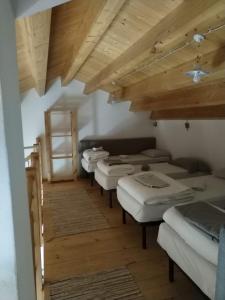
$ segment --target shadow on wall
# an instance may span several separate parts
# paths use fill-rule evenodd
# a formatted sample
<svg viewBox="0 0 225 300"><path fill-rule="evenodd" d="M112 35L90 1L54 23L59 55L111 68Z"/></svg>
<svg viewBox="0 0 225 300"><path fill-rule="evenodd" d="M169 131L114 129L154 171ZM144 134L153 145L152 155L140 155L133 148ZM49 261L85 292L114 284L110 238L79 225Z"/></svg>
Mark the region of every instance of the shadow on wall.
<svg viewBox="0 0 225 300"><path fill-rule="evenodd" d="M126 119L125 119L121 122L109 130L104 131L103 134L108 136L121 137L139 137L152 136L152 125L150 120L148 116L146 116L146 113L132 113L132 116L128 115Z"/></svg>
<svg viewBox="0 0 225 300"><path fill-rule="evenodd" d="M225 120L195 120L190 122L190 129L187 131L184 126L184 121L162 121L158 122L158 127L154 129L154 135L157 139L159 146L168 150L172 153L173 157L188 156L201 158L209 162L213 169L220 168L225 166L225 139L223 138L225 135Z"/></svg>
<svg viewBox="0 0 225 300"><path fill-rule="evenodd" d="M76 110L88 100L89 99L85 96L80 95L78 96L74 96L63 94L49 109L55 110L53 109L60 110L69 110L73 111Z"/></svg>
<svg viewBox="0 0 225 300"><path fill-rule="evenodd" d="M95 135L99 136L130 137L151 136L152 132L152 124L149 118L149 113L134 113L129 111L129 102L125 102L110 104L108 102L108 94L103 92L99 92L92 94L92 99L91 99L79 108L78 119L79 137L79 141L87 136Z"/></svg>

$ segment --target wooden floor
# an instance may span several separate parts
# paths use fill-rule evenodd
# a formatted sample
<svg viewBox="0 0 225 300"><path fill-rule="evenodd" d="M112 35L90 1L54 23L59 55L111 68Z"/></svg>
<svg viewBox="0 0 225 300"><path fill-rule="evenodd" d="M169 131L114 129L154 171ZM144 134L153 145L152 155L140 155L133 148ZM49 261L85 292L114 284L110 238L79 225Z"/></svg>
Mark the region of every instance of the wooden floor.
<svg viewBox="0 0 225 300"><path fill-rule="evenodd" d="M174 299L179 300L202 299L206 299L187 277L178 270L175 270L175 282L171 284L168 281L167 256L156 243L157 229L151 228L149 232L151 239L151 243L146 251L141 249L141 231L139 226L132 220L128 217L127 225L123 225L121 221L121 210L114 196L114 209L108 208L107 195L101 196L97 185L90 187L88 180L81 180L74 183L65 183L45 184L44 190L64 190L72 186L77 187L82 187L89 193L95 204L104 215L110 225L109 229L100 230L53 239L45 242L45 283L52 282L75 276L79 274L101 271L123 266L127 267L133 275L145 298L151 300L170 300ZM48 226L48 218L44 222L45 229ZM46 208L44 208L44 216L46 212Z"/></svg>

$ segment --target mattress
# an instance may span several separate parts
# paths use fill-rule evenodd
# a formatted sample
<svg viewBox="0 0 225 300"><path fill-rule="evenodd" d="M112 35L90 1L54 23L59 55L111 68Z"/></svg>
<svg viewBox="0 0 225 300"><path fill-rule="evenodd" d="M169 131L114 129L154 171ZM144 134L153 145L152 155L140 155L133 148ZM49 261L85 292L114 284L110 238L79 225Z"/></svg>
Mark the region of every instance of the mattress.
<svg viewBox="0 0 225 300"><path fill-rule="evenodd" d="M104 173L97 167L95 170L95 179L101 187L102 186L105 190L116 189L117 187L118 180L122 177L120 176L108 176ZM153 171L157 171L168 175L169 176L172 174L178 174L181 176L186 176L188 171L184 169L170 164L166 162L161 162L163 163L155 163L149 164L151 170ZM135 173L137 173L141 171L141 165L135 165Z"/></svg>
<svg viewBox="0 0 225 300"><path fill-rule="evenodd" d="M135 154L131 155L124 155L112 156L109 158L113 158L117 160L120 159L122 162L130 164L134 163L135 164L153 163L162 162L167 162L171 159L170 158L169 156L151 157L148 156L143 154Z"/></svg>
<svg viewBox="0 0 225 300"><path fill-rule="evenodd" d="M215 175L208 175L206 176L202 176L190 178L180 179L179 181L188 186L193 188L194 187L203 187L206 189L203 191L197 192L196 190L195 195L195 200L198 201L214 201L222 199L225 197L225 180L214 176Z"/></svg>
<svg viewBox="0 0 225 300"><path fill-rule="evenodd" d="M143 164L144 165L148 164L151 166L150 164L152 164L164 162L168 162L170 159L170 157L168 156L158 157L154 157L152 158L148 156L141 154L136 154L134 155L128 155L124 158L123 156L111 156L110 159L120 160L125 164L134 165L134 172L132 173L140 172ZM105 168L102 167L102 165L104 162L105 161L100 161L102 162L98 163L98 167L102 173L104 173L109 176L104 170ZM174 169L175 171L179 169L179 171L184 170L184 169L173 166L178 169ZM122 174L125 176L128 174L126 173ZM120 176L121 176L121 174L117 174ZM107 168L111 168L109 167L107 166Z"/></svg>
<svg viewBox="0 0 225 300"><path fill-rule="evenodd" d="M158 236L158 242L162 248L166 251L172 260L192 279L195 283L210 299L214 299L215 290L216 274L216 266L205 259L200 255L192 248L166 223L162 223L160 226Z"/></svg>
<svg viewBox="0 0 225 300"><path fill-rule="evenodd" d="M118 180L121 177L115 176L108 176L101 171L98 167L96 167L94 175L95 175L95 179L99 185L105 189L105 190L109 190L116 189Z"/></svg>
<svg viewBox="0 0 225 300"><path fill-rule="evenodd" d="M97 165L97 162L88 162L86 159L82 158L81 161L82 166L86 172L90 173L94 172L95 169Z"/></svg>
<svg viewBox="0 0 225 300"><path fill-rule="evenodd" d="M210 238L209 236L194 226L188 223L175 207L168 209L163 216L163 218L168 225L185 241L187 245L188 245L193 249L206 260L215 265L217 265L218 253L218 243Z"/></svg>
<svg viewBox="0 0 225 300"><path fill-rule="evenodd" d="M161 163L157 163L151 164L149 165L151 170L154 171L160 172L169 176L173 175L178 174L181 176L186 176L188 173L189 172L185 169L171 164L167 162L163 162Z"/></svg>
<svg viewBox="0 0 225 300"><path fill-rule="evenodd" d="M145 205L141 204L134 196L127 192L128 191L122 187L124 186L118 185L117 190L117 194L118 200L123 208L130 214L131 214L136 221L141 222L148 222L152 221L161 220L164 212L172 206L175 206L168 203L166 204L154 205L150 204L150 205L145 204ZM225 198L225 180L217 178L212 175L203 176L178 180L189 187L198 186L204 184L206 186L206 190L202 192L195 191L193 201L211 201L215 202L216 200L220 200Z"/></svg>
<svg viewBox="0 0 225 300"><path fill-rule="evenodd" d="M133 197L129 194L119 185L117 187L117 197L120 204L123 208L126 211L138 222L142 223L147 222L154 221L158 221L162 219L162 214L172 205L167 204L153 205L143 205Z"/></svg>
<svg viewBox="0 0 225 300"><path fill-rule="evenodd" d="M159 172L153 171L143 172L129 176L121 177L118 182L118 186L122 187L126 192L134 198L145 208L148 204L152 205L156 204L158 205L167 202L172 206L171 203L174 204L183 203L183 200L192 200L194 196L193 190L177 180L171 178L165 174ZM149 178L151 184L151 177L155 177L164 182L166 186L162 188L153 188L146 186L146 183L143 184L139 182L139 177L144 177Z"/></svg>

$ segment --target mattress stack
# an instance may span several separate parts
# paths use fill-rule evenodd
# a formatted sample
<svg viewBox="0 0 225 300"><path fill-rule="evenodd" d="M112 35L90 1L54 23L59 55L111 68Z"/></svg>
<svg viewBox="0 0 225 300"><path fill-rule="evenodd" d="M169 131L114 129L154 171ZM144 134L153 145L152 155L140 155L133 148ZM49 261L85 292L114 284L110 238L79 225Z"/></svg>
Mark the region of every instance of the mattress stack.
<svg viewBox="0 0 225 300"><path fill-rule="evenodd" d="M119 178L140 172L143 170L152 169L152 164L156 165L160 163L164 163L170 173L176 172L178 168L172 169L171 171L171 166L168 165L168 161L170 161L171 157L169 152L163 150L157 149L148 149L138 154L126 155L121 155L111 156L107 159L99 161L95 170L95 179L101 187L102 187L106 190L111 190L116 189ZM161 170L161 165L157 167ZM185 171L183 168L181 172ZM178 169L181 171L181 168Z"/></svg>
<svg viewBox="0 0 225 300"><path fill-rule="evenodd" d="M89 173L95 172L94 171L97 165L97 161L105 159L109 156L109 152L108 152L104 150L101 147L99 148L88 149L83 152L83 157L81 161L82 167Z"/></svg>
<svg viewBox="0 0 225 300"><path fill-rule="evenodd" d="M158 240L160 245L168 254L185 272L198 286L210 299L214 299L215 291L216 273L218 261L218 241L209 234L205 229L210 229L209 225L213 218L206 218L210 222L205 225L204 222L200 222L202 214L206 214L207 211L203 208L199 213L199 224L196 225L195 219L197 212L193 210L194 216L191 222L175 206L166 211L163 217L165 223L161 224L159 231ZM224 210L217 208L220 215L222 212L225 214ZM203 203L199 202L199 206L203 206ZM204 224L204 230L201 229L202 224ZM215 230L215 225L211 229ZM213 204L214 209L217 207ZM184 207L188 207L188 205L184 205ZM197 201L196 205L198 205Z"/></svg>
<svg viewBox="0 0 225 300"><path fill-rule="evenodd" d="M169 177L164 174L154 171L145 172L124 177L119 179L117 189L117 196L118 200L125 211L132 215L135 220L139 222L148 222L161 220L163 214L167 209L175 204L193 200L194 195L193 191L187 186ZM140 176L148 176L146 175L153 176L153 187L148 186L145 182L141 183L140 180ZM162 183L160 182L164 183L164 187L160 188L154 186ZM150 178L150 183L152 181Z"/></svg>
<svg viewBox="0 0 225 300"><path fill-rule="evenodd" d="M131 174L135 171L135 167L131 164L127 162L123 162L122 160L110 159L109 161L105 160L106 161L102 160L98 161L97 166L101 172L108 176L120 176L118 177L125 176Z"/></svg>

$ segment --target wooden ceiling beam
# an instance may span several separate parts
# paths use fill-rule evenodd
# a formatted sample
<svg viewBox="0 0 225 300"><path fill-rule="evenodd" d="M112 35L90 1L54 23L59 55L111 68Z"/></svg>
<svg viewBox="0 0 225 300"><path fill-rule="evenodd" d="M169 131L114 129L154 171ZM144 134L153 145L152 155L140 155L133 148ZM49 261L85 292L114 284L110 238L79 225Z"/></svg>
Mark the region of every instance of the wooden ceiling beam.
<svg viewBox="0 0 225 300"><path fill-rule="evenodd" d="M65 73L63 76L63 85L67 85L76 75L88 57L92 52L107 30L112 22L115 18L121 9L124 4L125 4L126 0L94 0L90 1L87 1L87 14L89 13L89 16L87 15L84 18L80 31L82 32L80 41L74 45L71 56L66 64L66 68ZM93 5L99 5L97 12L95 16L91 15L96 10L93 10Z"/></svg>
<svg viewBox="0 0 225 300"><path fill-rule="evenodd" d="M214 105L218 105L225 104L225 79L224 81L218 82L212 84L199 86L193 88L183 89L178 90L171 93L164 94L160 96L152 98L146 98L139 101L133 102L130 107L130 111L144 111L148 110L150 111L167 110L171 110L181 108L198 107L202 107Z"/></svg>
<svg viewBox="0 0 225 300"><path fill-rule="evenodd" d="M204 107L192 107L183 109L167 110L153 111L151 114L150 119L153 120L199 120L203 119L207 120L214 119L225 119L225 105L223 104L224 105L219 105Z"/></svg>
<svg viewBox="0 0 225 300"><path fill-rule="evenodd" d="M21 32L22 37L25 50L27 63L29 67L31 75L35 84L34 87L40 96L44 95L45 91L47 72L48 57L49 47L50 29L51 25L51 9L38 13L32 16L26 17L18 20L17 23Z"/></svg>
<svg viewBox="0 0 225 300"><path fill-rule="evenodd" d="M199 31L205 30L209 28L209 24L205 23L207 19L215 16L225 9L225 2L220 0L215 1L211 0L202 0L198 1L192 0L182 2L182 3L148 32L132 46L93 78L91 81L86 84L84 93L88 94L108 84L115 85L115 81L128 73L135 72L140 65L148 65L153 61L169 53L173 49L185 45L188 41L192 40L192 36L195 31L197 26ZM203 24L203 26L199 26L199 24Z"/></svg>
<svg viewBox="0 0 225 300"><path fill-rule="evenodd" d="M138 83L125 88L114 93L114 97L117 97L125 99L129 99L142 98L146 96L153 97L157 94L165 92L169 92L177 89L191 86L194 87L195 85L190 77L185 76L185 72L186 72L194 69L197 63L201 63L202 69L209 72L208 76L204 77L201 82L209 82L216 79L224 78L225 58L225 47L221 48L201 56L196 56L196 58L183 64L182 64L170 69L169 71L165 71L156 75L148 77L148 78Z"/></svg>

